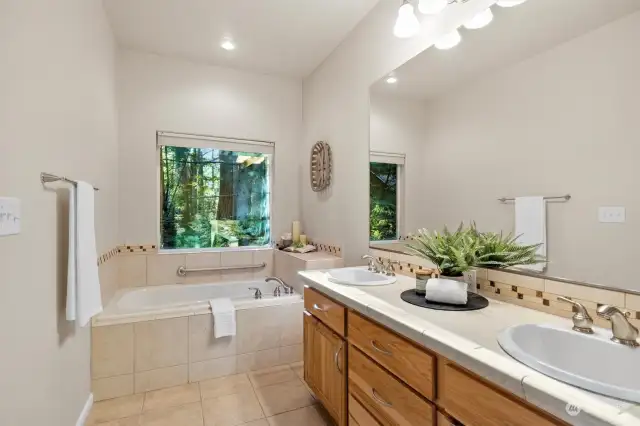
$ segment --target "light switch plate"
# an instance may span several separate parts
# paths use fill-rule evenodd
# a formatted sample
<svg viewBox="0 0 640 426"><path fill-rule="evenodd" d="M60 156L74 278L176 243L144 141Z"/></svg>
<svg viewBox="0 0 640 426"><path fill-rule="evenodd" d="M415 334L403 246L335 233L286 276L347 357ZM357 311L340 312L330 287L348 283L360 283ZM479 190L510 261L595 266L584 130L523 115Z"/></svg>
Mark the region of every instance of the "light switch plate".
<svg viewBox="0 0 640 426"><path fill-rule="evenodd" d="M0 197L0 236L12 235L20 233L20 219L21 213L20 204L20 200L16 198L12 198Z"/></svg>
<svg viewBox="0 0 640 426"><path fill-rule="evenodd" d="M624 223L626 220L626 212L625 207L617 206L606 206L602 207L599 207L598 214L599 222L604 223Z"/></svg>

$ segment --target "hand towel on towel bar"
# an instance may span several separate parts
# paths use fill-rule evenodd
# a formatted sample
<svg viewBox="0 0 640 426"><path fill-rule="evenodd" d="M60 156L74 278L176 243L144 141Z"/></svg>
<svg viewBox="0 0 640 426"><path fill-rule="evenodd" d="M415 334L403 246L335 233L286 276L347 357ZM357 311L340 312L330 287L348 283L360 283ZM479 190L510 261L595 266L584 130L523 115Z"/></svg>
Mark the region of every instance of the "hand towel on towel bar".
<svg viewBox="0 0 640 426"><path fill-rule="evenodd" d="M451 304L462 305L466 305L468 298L467 290L468 286L466 282L463 282L454 280L437 278L432 278L427 281L425 291L425 297L428 301Z"/></svg>
<svg viewBox="0 0 640 426"><path fill-rule="evenodd" d="M546 221L546 200L540 196L534 197L515 197L515 234L519 236L517 242L524 245L541 244L537 250L537 254L546 258L547 250ZM518 266L518 268L526 269L538 272L544 271L547 263L540 263L532 265L526 265Z"/></svg>
<svg viewBox="0 0 640 426"><path fill-rule="evenodd" d="M230 298L217 298L210 300L210 304L214 323L214 337L217 338L236 335L236 316L235 307Z"/></svg>
<svg viewBox="0 0 640 426"><path fill-rule="evenodd" d="M70 190L69 215L69 252L67 286L67 296L66 319L75 320L83 327L89 323L92 317L102 311L101 293L98 270L97 259L98 260L95 237L94 208L94 188L86 182L79 182Z"/></svg>

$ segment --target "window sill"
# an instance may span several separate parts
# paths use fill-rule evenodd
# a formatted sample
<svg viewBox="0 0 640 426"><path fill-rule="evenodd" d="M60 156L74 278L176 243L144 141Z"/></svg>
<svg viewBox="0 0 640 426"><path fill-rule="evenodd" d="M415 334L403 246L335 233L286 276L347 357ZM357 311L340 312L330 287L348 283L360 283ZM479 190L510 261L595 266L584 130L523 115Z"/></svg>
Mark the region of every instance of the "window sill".
<svg viewBox="0 0 640 426"><path fill-rule="evenodd" d="M264 246L250 246L238 247L216 248L197 248L175 249L159 249L158 252L160 254L181 254L204 253L229 252L236 252L259 251L271 250L274 248L268 244Z"/></svg>

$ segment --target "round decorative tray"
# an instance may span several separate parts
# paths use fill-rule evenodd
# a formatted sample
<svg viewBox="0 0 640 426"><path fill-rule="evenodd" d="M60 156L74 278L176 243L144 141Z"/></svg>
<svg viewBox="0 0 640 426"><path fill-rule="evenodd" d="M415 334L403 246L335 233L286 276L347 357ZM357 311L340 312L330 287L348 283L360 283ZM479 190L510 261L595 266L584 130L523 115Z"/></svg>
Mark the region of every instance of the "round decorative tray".
<svg viewBox="0 0 640 426"><path fill-rule="evenodd" d="M489 305L488 299L476 293L468 292L468 299L467 304L463 305L446 304L444 303L434 302L426 300L424 295L416 294L415 289L410 289L401 293L401 299L404 301L413 305L429 309L449 311L467 311L483 309Z"/></svg>

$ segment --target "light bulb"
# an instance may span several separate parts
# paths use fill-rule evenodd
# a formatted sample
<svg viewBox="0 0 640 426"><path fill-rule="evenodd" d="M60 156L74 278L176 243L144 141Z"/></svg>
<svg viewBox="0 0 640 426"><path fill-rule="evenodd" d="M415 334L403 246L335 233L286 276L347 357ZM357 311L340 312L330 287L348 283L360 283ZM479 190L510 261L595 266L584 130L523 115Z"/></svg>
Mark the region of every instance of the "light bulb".
<svg viewBox="0 0 640 426"><path fill-rule="evenodd" d="M448 3L448 0L420 0L418 6L420 12L424 14L435 15L439 13L445 9Z"/></svg>
<svg viewBox="0 0 640 426"><path fill-rule="evenodd" d="M413 36L419 32L420 25L418 20L415 15L413 6L409 3L405 3L399 8L398 17L394 29L394 35L399 38L408 38Z"/></svg>
<svg viewBox="0 0 640 426"><path fill-rule="evenodd" d="M232 39L228 37L225 37L222 41L220 45L223 49L230 51L230 50L234 50L236 47Z"/></svg>
<svg viewBox="0 0 640 426"><path fill-rule="evenodd" d="M501 7L512 7L517 6L523 3L528 0L497 0L496 4Z"/></svg>
<svg viewBox="0 0 640 426"><path fill-rule="evenodd" d="M479 13L468 22L464 23L464 27L468 29L479 29L484 27L488 25L493 19L493 14L490 8L489 8L484 11Z"/></svg>
<svg viewBox="0 0 640 426"><path fill-rule="evenodd" d="M398 80L397 79L395 76L390 76L386 79L386 83L390 84L394 84L397 83Z"/></svg>
<svg viewBox="0 0 640 426"><path fill-rule="evenodd" d="M439 49L444 50L450 49L454 47L459 44L461 40L461 36L458 30L456 29L451 32L446 34L440 38L435 42L435 47Z"/></svg>

